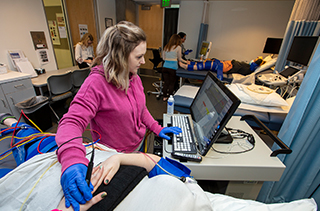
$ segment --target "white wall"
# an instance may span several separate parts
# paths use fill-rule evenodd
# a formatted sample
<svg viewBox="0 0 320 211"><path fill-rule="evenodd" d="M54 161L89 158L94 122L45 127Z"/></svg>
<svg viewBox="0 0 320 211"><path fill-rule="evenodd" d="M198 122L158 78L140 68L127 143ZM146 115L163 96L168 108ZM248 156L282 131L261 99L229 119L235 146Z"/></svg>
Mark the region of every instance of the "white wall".
<svg viewBox="0 0 320 211"><path fill-rule="evenodd" d="M105 30L105 18L111 18L113 19L113 23L115 26L116 22L116 9L115 0L97 0L98 19L99 23L100 33L100 38Z"/></svg>
<svg viewBox="0 0 320 211"><path fill-rule="evenodd" d="M207 40L212 42L212 48L209 57L212 57L223 60L229 60L234 59L242 61L249 61L259 56L266 56L262 52L267 37L283 37L291 12L294 2L293 0L287 1L210 1L209 10L209 15ZM197 42L201 20L202 18L203 2L195 1L182 1L180 9L179 26L178 31L185 31L187 34L187 40L185 43L185 48L191 48L196 51ZM192 53L189 58L196 57Z"/></svg>
<svg viewBox="0 0 320 211"><path fill-rule="evenodd" d="M1 12L0 15L1 36L0 43L0 62L7 64L9 69L13 69L12 65L7 54L7 50L14 50L18 49L22 50L33 66L35 68L39 68L40 66L33 44L31 36L30 31L42 31L45 33L46 41L48 46L49 58L50 62L48 64L41 66L48 71L56 69L57 67L53 52L53 48L50 36L48 30L48 28L42 2L41 0L30 0L26 1L20 0L1 0L0 3Z"/></svg>
<svg viewBox="0 0 320 211"><path fill-rule="evenodd" d="M234 59L248 61L262 54L263 45L267 37L282 37L284 33L294 2L293 0L286 1L210 1L208 40L213 42L213 47L209 57L215 57L222 60ZM36 69L40 66L31 38L30 31L44 31L48 46L49 58L50 62L42 67L49 71L57 68L56 62L54 56L52 44L49 34L45 14L41 0L30 0L26 1L18 0L1 0L0 3L2 10L0 14L2 34L0 41L0 62L5 63L12 69L13 68L7 54L7 50L14 49L21 49ZM203 9L203 1L182 1L180 5L179 25L178 30L186 32L187 36L185 47L190 48L196 51L196 49ZM104 32L105 27L104 18L109 17L113 18L114 25L116 18L115 0L97 0L100 34ZM189 58L195 57L193 52Z"/></svg>
<svg viewBox="0 0 320 211"><path fill-rule="evenodd" d="M184 45L186 49L193 49L193 52L186 57L189 58L196 58L196 54L195 54L197 47L197 43L199 35L200 25L202 20L202 16L204 4L203 2L195 1L184 1L180 3L179 15L178 26L178 32L182 32L186 33L187 37L186 41L185 41Z"/></svg>

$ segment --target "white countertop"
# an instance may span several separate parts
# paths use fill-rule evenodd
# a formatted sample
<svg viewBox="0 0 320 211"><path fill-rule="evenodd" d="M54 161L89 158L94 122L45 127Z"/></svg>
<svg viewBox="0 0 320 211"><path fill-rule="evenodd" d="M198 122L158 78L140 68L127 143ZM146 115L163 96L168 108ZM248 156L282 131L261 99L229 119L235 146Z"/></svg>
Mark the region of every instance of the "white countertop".
<svg viewBox="0 0 320 211"><path fill-rule="evenodd" d="M0 74L0 84L9 82L13 80L17 80L31 78L31 75L29 74L19 72L15 71L8 70L8 72L3 74Z"/></svg>
<svg viewBox="0 0 320 211"><path fill-rule="evenodd" d="M241 129L249 133L253 134L256 142L254 149L248 152L239 154L220 154L211 150L208 153L203 159L201 163L198 163L189 161L182 163L192 170L192 174L196 179L211 180L241 181L279 181L286 166L276 157L272 157L269 155L273 152L271 150L252 129L245 121L240 121L241 117L233 116L228 123L226 127L232 128ZM163 148L163 157L171 157L172 146L164 139ZM218 150L223 151L227 151L231 144L214 144L214 147ZM164 114L164 124L169 121L168 116ZM244 149L234 147L235 151ZM233 144L238 143L235 140Z"/></svg>

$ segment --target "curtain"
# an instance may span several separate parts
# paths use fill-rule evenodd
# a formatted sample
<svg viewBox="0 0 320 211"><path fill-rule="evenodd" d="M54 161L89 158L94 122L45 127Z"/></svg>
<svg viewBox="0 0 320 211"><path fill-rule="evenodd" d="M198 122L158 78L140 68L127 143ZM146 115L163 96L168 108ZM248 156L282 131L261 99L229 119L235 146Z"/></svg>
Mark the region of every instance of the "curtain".
<svg viewBox="0 0 320 211"><path fill-rule="evenodd" d="M320 49L319 45L316 49L315 53L310 63L308 70L302 83L300 89L292 106L279 132L278 137L294 151L288 155L278 155L278 158L287 166L279 182L265 182L258 196L257 200L266 203L287 202L304 198L313 197L319 205L320 203L320 190L319 186L320 182L320 139L319 141L320 133Z"/></svg>
<svg viewBox="0 0 320 211"><path fill-rule="evenodd" d="M318 0L296 0L290 17L290 20L307 20L311 21L311 20L315 21L319 20L320 16L320 1Z"/></svg>
<svg viewBox="0 0 320 211"><path fill-rule="evenodd" d="M283 70L286 64L287 60L286 60L291 47L292 42L295 36L319 36L320 32L320 21L297 21L291 20L288 24L282 43L274 70L280 72Z"/></svg>

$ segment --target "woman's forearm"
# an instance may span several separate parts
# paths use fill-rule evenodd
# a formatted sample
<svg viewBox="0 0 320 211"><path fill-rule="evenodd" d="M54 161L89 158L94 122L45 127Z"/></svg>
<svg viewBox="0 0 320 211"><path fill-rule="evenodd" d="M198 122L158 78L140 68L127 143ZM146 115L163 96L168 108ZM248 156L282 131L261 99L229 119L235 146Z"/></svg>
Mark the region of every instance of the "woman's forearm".
<svg viewBox="0 0 320 211"><path fill-rule="evenodd" d="M145 168L149 173L155 165L160 159L160 157L156 155L152 154L136 153L132 153L130 154L117 154L116 157L117 155L119 160L120 158L120 164L123 165L132 165L139 166Z"/></svg>

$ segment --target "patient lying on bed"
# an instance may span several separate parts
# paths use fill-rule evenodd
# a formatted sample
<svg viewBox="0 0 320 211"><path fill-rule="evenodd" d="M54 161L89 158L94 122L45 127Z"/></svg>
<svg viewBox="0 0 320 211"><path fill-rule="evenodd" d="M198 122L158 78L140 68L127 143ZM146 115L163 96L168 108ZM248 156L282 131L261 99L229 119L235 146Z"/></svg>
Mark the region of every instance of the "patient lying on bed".
<svg viewBox="0 0 320 211"><path fill-rule="evenodd" d="M196 62L188 61L188 65L181 62L179 62L180 67L187 70L191 71L196 70L210 70L216 72L217 72L217 77L221 80L223 79L219 78L219 76L221 77L223 73L231 74L232 73L238 73L242 75L246 75L250 74L258 67L263 64L263 60L262 57L259 57L254 60L249 63L250 64L247 63L235 60L229 60L221 61L215 58L211 59L201 62Z"/></svg>
<svg viewBox="0 0 320 211"><path fill-rule="evenodd" d="M172 162L154 155L148 155L140 153L123 154L107 148L105 146L97 144L98 149L95 150L94 163L96 166L93 171L91 182L95 187L93 192L104 183L105 187L112 186L112 182L118 180L117 184L113 186L116 189L101 191L98 188L98 194L90 201L86 204L80 207L81 210L86 210L95 203L99 202L96 206L106 200L117 194L118 189L125 180L121 180L116 174L121 167L131 165L143 167L150 174L137 181L133 178L129 178L138 184L115 206L114 210L127 210L131 208L135 210L219 210L261 210L260 208L276 210L316 210L316 205L313 199L300 200L289 203L267 205L256 201L239 199L219 194L215 194L204 192L198 184L189 175L190 173L186 167L177 162ZM60 178L61 166L57 159L55 152L48 152L33 157L24 162L0 180L0 203L3 210L51 210L56 208L65 210L63 198L63 191L60 184ZM91 157L92 148L88 146L87 151L87 159ZM93 210L104 210L99 208L92 207Z"/></svg>

